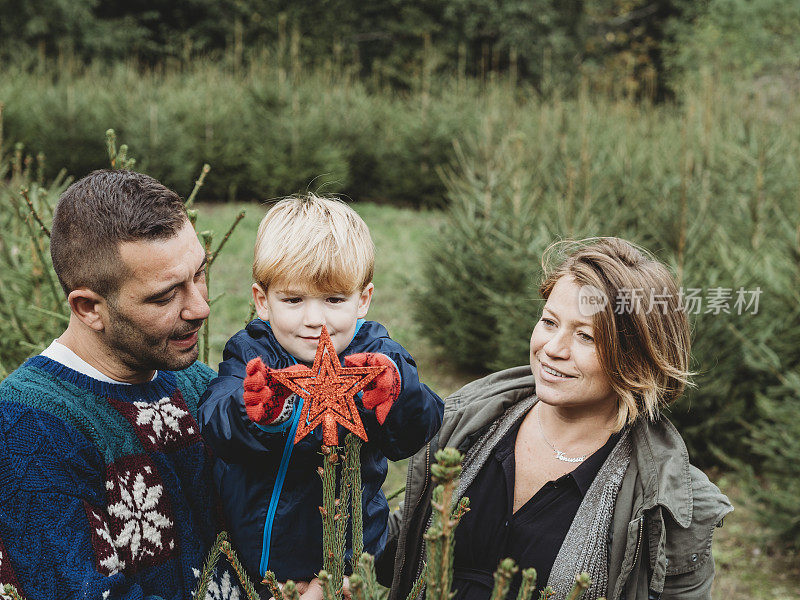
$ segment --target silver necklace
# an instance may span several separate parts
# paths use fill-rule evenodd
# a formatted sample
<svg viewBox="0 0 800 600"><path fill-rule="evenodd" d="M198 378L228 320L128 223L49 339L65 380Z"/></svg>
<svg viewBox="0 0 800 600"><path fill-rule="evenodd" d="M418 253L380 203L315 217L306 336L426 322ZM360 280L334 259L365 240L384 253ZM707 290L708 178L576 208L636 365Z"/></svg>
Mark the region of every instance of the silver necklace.
<svg viewBox="0 0 800 600"><path fill-rule="evenodd" d="M544 433L541 421L539 406L536 411L539 429L543 439L548 446L552 449L555 454L555 458L561 461L571 463L579 463L584 461L588 455L587 453L581 456L572 458L568 457L564 452L556 449L549 441Z"/></svg>

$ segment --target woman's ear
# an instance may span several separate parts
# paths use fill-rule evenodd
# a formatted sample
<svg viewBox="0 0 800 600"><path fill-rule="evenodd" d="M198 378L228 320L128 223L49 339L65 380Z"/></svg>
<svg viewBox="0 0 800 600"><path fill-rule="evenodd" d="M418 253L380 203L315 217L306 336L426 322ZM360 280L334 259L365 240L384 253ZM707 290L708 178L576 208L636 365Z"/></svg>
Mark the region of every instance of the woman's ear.
<svg viewBox="0 0 800 600"><path fill-rule="evenodd" d="M363 290L360 295L357 316L359 318L365 317L368 311L372 296L374 288L374 283L369 283Z"/></svg>
<svg viewBox="0 0 800 600"><path fill-rule="evenodd" d="M108 312L106 309L106 303L103 297L88 288L79 288L70 292L68 296L68 302L72 313L84 324L94 330L99 332L105 330L105 322L108 317Z"/></svg>
<svg viewBox="0 0 800 600"><path fill-rule="evenodd" d="M257 316L264 321L269 321L269 311L266 291L257 283L253 283L252 288L253 298Z"/></svg>

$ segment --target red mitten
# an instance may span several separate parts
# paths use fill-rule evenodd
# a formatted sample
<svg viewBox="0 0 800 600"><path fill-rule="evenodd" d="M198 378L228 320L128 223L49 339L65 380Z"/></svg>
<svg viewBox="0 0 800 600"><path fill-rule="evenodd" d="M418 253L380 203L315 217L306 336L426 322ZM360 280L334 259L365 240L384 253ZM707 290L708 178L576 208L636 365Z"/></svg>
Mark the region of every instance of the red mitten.
<svg viewBox="0 0 800 600"><path fill-rule="evenodd" d="M287 406L287 401L292 394L291 390L283 385L270 375L271 370L265 366L261 358L257 357L248 362L246 369L246 376L244 380L244 401L247 414L252 421L261 425L268 425L286 420L291 413L291 406ZM284 370L291 370L300 366L295 365Z"/></svg>
<svg viewBox="0 0 800 600"><path fill-rule="evenodd" d="M387 356L381 353L360 353L343 357L345 366L357 367L368 366L386 366L384 370L363 389L362 401L365 408L374 410L378 423L383 424L390 409L400 393L401 381L398 370L394 362Z"/></svg>

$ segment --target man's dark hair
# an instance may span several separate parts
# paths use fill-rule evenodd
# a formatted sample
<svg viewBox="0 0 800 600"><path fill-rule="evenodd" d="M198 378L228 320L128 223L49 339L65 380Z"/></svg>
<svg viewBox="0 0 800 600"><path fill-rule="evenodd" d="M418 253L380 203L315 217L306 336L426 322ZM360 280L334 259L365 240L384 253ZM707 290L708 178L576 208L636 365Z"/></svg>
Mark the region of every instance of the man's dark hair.
<svg viewBox="0 0 800 600"><path fill-rule="evenodd" d="M125 276L125 270L119 254L119 244L124 242L165 239L175 235L187 221L186 210L180 197L153 178L143 174L124 170L100 170L92 173L73 184L61 195L55 211L51 233L50 248L54 269L66 294L80 287L86 287L103 296L114 296Z"/></svg>

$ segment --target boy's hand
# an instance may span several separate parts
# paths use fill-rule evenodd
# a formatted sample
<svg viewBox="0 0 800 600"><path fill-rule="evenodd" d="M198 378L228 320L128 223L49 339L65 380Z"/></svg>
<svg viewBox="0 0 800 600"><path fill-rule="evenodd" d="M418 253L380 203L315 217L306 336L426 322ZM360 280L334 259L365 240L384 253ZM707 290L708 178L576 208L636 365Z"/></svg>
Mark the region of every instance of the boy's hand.
<svg viewBox="0 0 800 600"><path fill-rule="evenodd" d="M386 366L384 370L364 388L362 401L365 408L374 410L378 423L383 424L394 402L400 394L401 380L396 364L387 356L381 353L360 353L343 357L345 366L357 367L368 366Z"/></svg>
<svg viewBox="0 0 800 600"><path fill-rule="evenodd" d="M278 421L285 421L288 416L285 412L291 413L290 407L287 406L287 400L292 394L291 390L283 385L270 375L270 370L264 364L261 358L257 357L248 362L246 369L246 376L244 380L244 398L245 408L249 418L256 423L263 425L268 425ZM292 370L302 366L294 365L284 370Z"/></svg>

